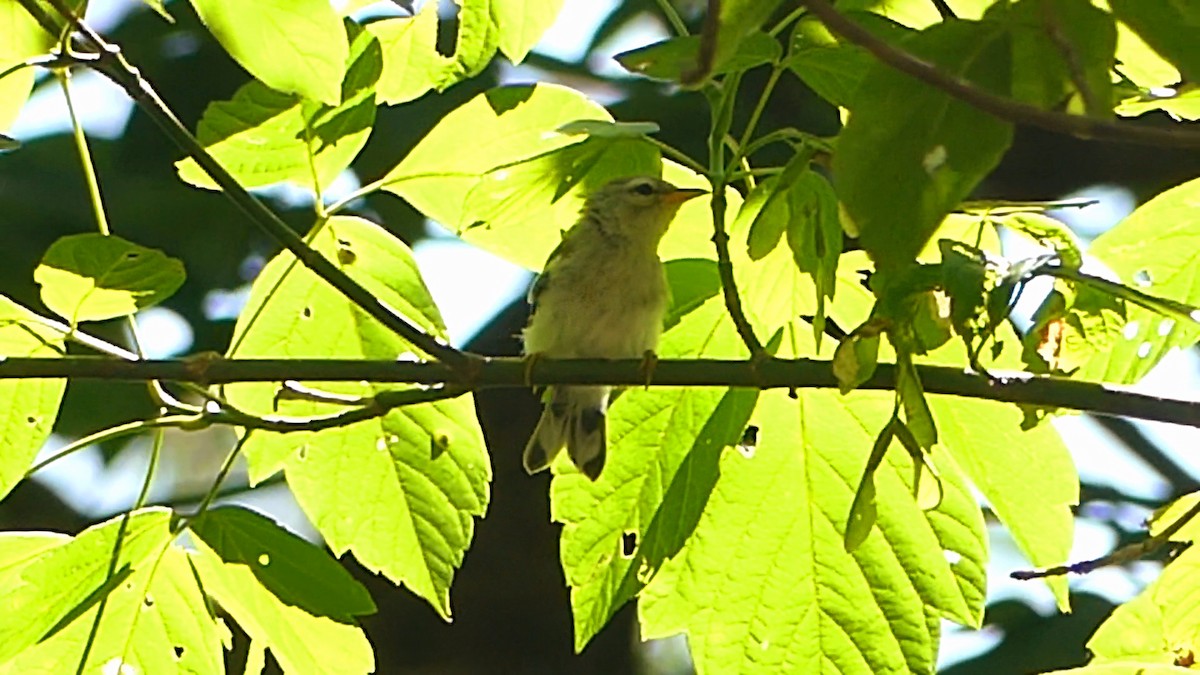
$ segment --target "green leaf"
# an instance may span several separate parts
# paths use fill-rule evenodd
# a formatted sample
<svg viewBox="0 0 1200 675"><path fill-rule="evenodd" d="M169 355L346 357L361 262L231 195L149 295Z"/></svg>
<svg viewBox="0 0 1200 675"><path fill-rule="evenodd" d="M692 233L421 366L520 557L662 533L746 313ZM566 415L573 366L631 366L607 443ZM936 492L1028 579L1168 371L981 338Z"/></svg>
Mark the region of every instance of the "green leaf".
<svg viewBox="0 0 1200 675"><path fill-rule="evenodd" d="M259 583L286 604L301 608L310 614L332 618L343 623L351 623L356 616L374 613L376 608L367 590L351 577L345 569L322 550L288 531L267 517L246 509L235 507L210 509L199 519L189 524L189 529L226 563L247 566Z"/></svg>
<svg viewBox="0 0 1200 675"><path fill-rule="evenodd" d="M836 195L826 179L813 171L806 171L800 175L788 194L789 217L787 231L787 241L796 265L800 272L811 276L815 287L816 309L812 322L815 344L819 350L824 335L826 315L826 302L834 297L839 260L842 252L843 234L839 219Z"/></svg>
<svg viewBox="0 0 1200 675"><path fill-rule="evenodd" d="M1034 325L1023 337L1023 358L1033 371L1072 374L1093 358L1110 350L1120 341L1128 310L1125 304L1119 299L1085 285L1073 289L1065 282L1057 281L1054 288L1043 301L1033 316Z"/></svg>
<svg viewBox="0 0 1200 675"><path fill-rule="evenodd" d="M354 616L373 613L376 608L365 588L353 579L345 569L322 550L291 533L265 517L240 507L212 509L189 527L202 543L196 544L199 552L193 559L205 588L235 619L257 644L270 650L288 673L318 668L325 672L370 672L374 664L372 652L363 632L355 625Z"/></svg>
<svg viewBox="0 0 1200 675"><path fill-rule="evenodd" d="M878 63L864 80L855 97L850 119L839 140L833 168L838 193L853 231L857 231L862 245L881 268L909 265L924 246L946 214L959 203L998 162L1011 140L1012 126ZM995 25L956 21L934 26L904 42L904 47L952 74L972 80L978 86L1006 94L1008 74L1005 69L1007 44L1003 31Z"/></svg>
<svg viewBox="0 0 1200 675"><path fill-rule="evenodd" d="M896 390L905 413L905 423L923 452L929 452L938 442L937 429L924 391L910 354L898 352L896 368L897 377Z"/></svg>
<svg viewBox="0 0 1200 675"><path fill-rule="evenodd" d="M1081 94L1078 78L1092 97L1084 101L1091 116L1111 116L1112 98L1111 75L1117 43L1117 30L1113 17L1087 0L1024 0L1013 5L996 4L987 17L1006 23L1012 35L1012 58L1013 68L1012 91L1014 98L1045 108L1053 108L1061 105L1073 93Z"/></svg>
<svg viewBox="0 0 1200 675"><path fill-rule="evenodd" d="M617 54L613 58L628 71L651 78L676 82L681 81L686 73L695 68L701 45L701 37L693 35L671 38L649 45ZM746 36L738 45L737 50L724 54L714 63L711 75L717 75L745 71L765 64L777 62L782 54L782 47L776 39L761 31L754 31Z"/></svg>
<svg viewBox="0 0 1200 675"><path fill-rule="evenodd" d="M792 32L789 51L784 63L818 95L837 106L850 107L859 85L876 60L865 49L854 44L838 41L818 19L804 18L797 22ZM897 43L912 33L907 28L876 14L856 11L846 13L847 17L869 30L878 38L890 43Z"/></svg>
<svg viewBox="0 0 1200 675"><path fill-rule="evenodd" d="M726 0L719 4L713 57L711 64L725 63L739 53L772 15L780 4L780 0ZM697 66L703 65L697 61ZM707 72L703 75L712 75Z"/></svg>
<svg viewBox="0 0 1200 675"><path fill-rule="evenodd" d="M388 415L342 428L285 434L254 433L244 446L251 480L257 483L281 469L302 508L336 555L350 550L367 568L381 572L430 602L444 616L449 616L449 587L473 534L473 516L482 515L487 505L490 464L471 400L464 397L392 409ZM236 326L231 355L238 357L368 358L377 359L413 358L416 348L379 325L285 252L271 261L253 285L251 297ZM358 218L336 217L322 224L311 244L379 299L435 337L445 339L445 328L407 247L378 226ZM344 407L303 400L276 399L279 383L227 385L226 393L236 406L255 414L304 418L343 411ZM311 388L363 398L405 388L364 383L307 383Z"/></svg>
<svg viewBox="0 0 1200 675"><path fill-rule="evenodd" d="M169 508L151 508L137 512L131 516L124 532L120 554L113 578L106 581L111 555L123 515L90 527L69 542L48 548L22 565L7 567L0 571L7 593L4 612L0 617L0 663L4 663L46 638L83 614L121 585L130 583L132 575L142 573L141 584L147 577L144 573L153 566L154 559L162 555L172 539ZM75 650L73 656L77 661L80 652Z"/></svg>
<svg viewBox="0 0 1200 675"><path fill-rule="evenodd" d="M844 13L869 12L877 14L903 26L919 29L926 28L943 20L935 4L926 0L888 0L884 2L877 0L838 0L837 8ZM959 19L978 20L997 0L947 0L946 4Z"/></svg>
<svg viewBox="0 0 1200 675"><path fill-rule="evenodd" d="M609 456L604 473L594 483L560 462L551 489L552 520L565 524L561 540L562 564L571 590L576 650L580 651L622 605L637 594L666 560L680 550L692 529L717 478L716 465L723 447L739 441L757 392L736 390L725 392L709 388L660 388L625 391L609 410ZM722 300L714 297L686 316L662 337L658 354L673 357L741 357L745 353L725 312ZM622 554L623 538L629 532L636 536L637 550Z"/></svg>
<svg viewBox="0 0 1200 675"><path fill-rule="evenodd" d="M602 120L576 120L563 125L556 131L570 135L584 135L596 138L639 138L659 132L659 126L652 122L610 122Z"/></svg>
<svg viewBox="0 0 1200 675"><path fill-rule="evenodd" d="M351 51L341 88L341 102L334 106L322 105L271 89L259 82L251 81L239 88L231 100L212 103L206 109L198 125L197 138L209 153L245 187L256 187L286 181L311 189L324 189L351 163L366 142L375 118L375 86L382 71L382 58L379 44L372 35L348 20L345 27L337 29L351 37ZM198 187L217 190L216 184L190 156L176 163L180 179Z"/></svg>
<svg viewBox="0 0 1200 675"><path fill-rule="evenodd" d="M813 288L809 295L814 296L815 308L812 326L818 348L825 328L826 300L833 297L839 256L842 248L842 231L838 218L836 196L826 180L808 168L811 158L803 153L792 159L781 174L769 177L757 185L739 211L733 227L739 232L747 228L747 252L751 260L760 261L772 252L785 232L796 269L812 278Z"/></svg>
<svg viewBox="0 0 1200 675"><path fill-rule="evenodd" d="M1200 568L1200 558L1195 550L1186 550L1166 566L1160 576L1133 599L1116 608L1087 642L1087 647L1095 656L1096 665L1117 662L1139 661L1148 664L1170 665L1185 652L1190 653L1195 643L1195 627L1200 620L1200 609L1194 603L1178 601L1196 594L1196 581Z"/></svg>
<svg viewBox="0 0 1200 675"><path fill-rule="evenodd" d="M940 445L957 463L1011 534L1023 554L1037 567L1048 567L1065 562L1073 540L1073 507L1079 501L1079 482L1072 458L1057 431L1051 425L1039 425L1028 430L1022 430L1023 412L1017 407L990 401L943 396L930 396L929 404L937 420ZM966 361L961 343L951 342L930 356L934 363L960 365ZM1066 578L1051 577L1046 580L1064 612L1069 607ZM1013 367L1019 357L1010 350L996 364L1001 367ZM1010 329L1005 328L1004 341L1017 342Z"/></svg>
<svg viewBox="0 0 1200 675"><path fill-rule="evenodd" d="M1063 265L1072 269L1078 269L1083 263L1083 255L1078 238L1064 223L1043 213L1018 211L1013 213L990 217L995 223L1005 226L1039 244L1052 249L1060 258Z"/></svg>
<svg viewBox="0 0 1200 675"><path fill-rule="evenodd" d="M499 50L515 64L519 64L557 18L565 0L492 0L491 11L499 32Z"/></svg>
<svg viewBox="0 0 1200 675"><path fill-rule="evenodd" d="M241 0L190 0L205 25L227 52L259 81L272 89L335 107L341 101L341 84L350 48L341 20L327 0L259 0L248 3Z"/></svg>
<svg viewBox="0 0 1200 675"><path fill-rule="evenodd" d="M839 391L843 394L847 394L872 377L877 367L880 338L878 334L868 335L859 335L856 331L840 342L835 352L831 366L839 384Z"/></svg>
<svg viewBox="0 0 1200 675"><path fill-rule="evenodd" d="M976 626L982 618L986 541L979 509L952 465L946 470L947 497L936 511L923 512L915 506L907 479L913 471L907 453L890 453L876 474L878 525L852 554L843 547L844 523L873 438L867 430L881 428L893 410L889 395L861 394L847 400L832 392L805 390L794 401L783 391L764 392L752 419L760 428L758 446L752 458L725 452L719 466L720 478L694 533L683 550L667 562L646 589L639 604L644 639L686 632L698 672L814 672L864 673L893 671L932 672L936 658L940 616ZM948 563L943 551L958 553L956 563ZM862 448L864 452L845 452L848 447Z"/></svg>
<svg viewBox="0 0 1200 675"><path fill-rule="evenodd" d="M1195 35L1200 26L1200 8L1190 3L1173 0L1108 0L1114 14L1131 28L1156 51L1175 65L1186 80L1193 82L1200 80L1200 53L1195 48Z"/></svg>
<svg viewBox="0 0 1200 675"><path fill-rule="evenodd" d="M1059 675L1127 675L1132 672L1141 675L1187 675L1195 671L1191 669L1166 663L1156 662L1147 659L1122 659L1063 670L1046 671L1048 674ZM1178 655L1183 657L1183 652Z"/></svg>
<svg viewBox="0 0 1200 675"><path fill-rule="evenodd" d="M1200 218L1194 206L1200 195L1200 180L1193 180L1166 191L1141 206L1120 223L1096 239L1088 252L1104 263L1121 279L1135 288L1156 296L1195 306L1200 304L1200 276L1195 273L1200 267ZM1097 353L1083 368L1080 374L1084 378L1109 382L1132 383L1141 378L1171 349L1184 349L1200 340L1200 327L1196 323L1163 316L1140 307L1129 307L1122 336L1112 348Z"/></svg>
<svg viewBox="0 0 1200 675"><path fill-rule="evenodd" d="M382 188L406 199L425 215L453 229L471 243L529 268L538 268L561 239L561 232L576 222L584 193L614 178L638 174L656 174L662 166L655 148L639 138L595 138L557 131L563 126L584 120L611 121L607 111L575 91L552 85L494 88L445 116L381 182Z"/></svg>
<svg viewBox="0 0 1200 675"><path fill-rule="evenodd" d="M57 42L58 35L49 35L17 0L0 0L0 72L35 57L48 54ZM36 72L34 68L24 68L0 78L0 131L6 131L16 119L32 89ZM39 0L38 4L56 23L61 24L57 14L44 0ZM77 12L86 5L86 0L67 0L66 4Z"/></svg>
<svg viewBox="0 0 1200 675"><path fill-rule="evenodd" d="M457 35L454 55L451 63L443 73L437 85L438 90L441 91L456 83L479 74L487 67L500 44L501 37L500 28L497 22L498 14L504 11L498 5L513 0L454 0L459 7Z"/></svg>
<svg viewBox="0 0 1200 675"><path fill-rule="evenodd" d="M146 248L112 235L86 233L61 237L49 248L34 273L34 279L41 287L41 298L47 307L74 326L83 321L96 321L129 315L160 302L171 296L183 283L185 276L182 263L158 250Z"/></svg>
<svg viewBox="0 0 1200 675"><path fill-rule="evenodd" d="M1147 90L1175 85L1180 82L1181 77L1178 70L1150 47L1146 42L1123 21L1118 21L1117 30L1116 71L1140 89Z"/></svg>
<svg viewBox="0 0 1200 675"><path fill-rule="evenodd" d="M669 329L679 322L681 318L701 306L708 300L722 291L716 261L703 259L678 259L665 262L664 267L671 299L671 303L664 318L664 325Z"/></svg>
<svg viewBox="0 0 1200 675"><path fill-rule="evenodd" d="M119 666L127 671L147 673L180 672L217 675L225 672L223 642L227 637L227 628L212 614L183 549L168 545L149 557L109 594L101 623L93 641L85 672L99 672ZM75 671L91 632L97 610L93 607L75 618L51 636L0 667L0 673L58 673Z"/></svg>
<svg viewBox="0 0 1200 675"><path fill-rule="evenodd" d="M1119 115L1129 117L1137 116L1149 112L1161 110L1177 121L1183 120L1192 121L1200 120L1200 89L1186 86L1180 88L1179 92L1175 95L1168 97L1157 96L1147 92L1141 95L1122 100L1115 108L1115 112Z"/></svg>
<svg viewBox="0 0 1200 675"><path fill-rule="evenodd" d="M445 71L452 66L452 60L437 51L438 2L426 2L418 13L411 17L391 18L370 23L365 28L378 39L382 52L382 71L378 85L379 100L391 106L416 99L438 86Z"/></svg>
<svg viewBox="0 0 1200 675"><path fill-rule="evenodd" d="M0 455L0 498L6 495L22 479L52 430L66 385L66 379L51 379L31 378L0 381L0 437L0 446L5 450ZM64 355L64 335L45 325L37 315L4 296L0 296L0 357L33 357L50 358Z"/></svg>
<svg viewBox="0 0 1200 675"><path fill-rule="evenodd" d="M852 502L843 539L847 551L853 552L869 535L877 520L875 476L895 435L895 418L881 430L874 443L865 468Z"/></svg>

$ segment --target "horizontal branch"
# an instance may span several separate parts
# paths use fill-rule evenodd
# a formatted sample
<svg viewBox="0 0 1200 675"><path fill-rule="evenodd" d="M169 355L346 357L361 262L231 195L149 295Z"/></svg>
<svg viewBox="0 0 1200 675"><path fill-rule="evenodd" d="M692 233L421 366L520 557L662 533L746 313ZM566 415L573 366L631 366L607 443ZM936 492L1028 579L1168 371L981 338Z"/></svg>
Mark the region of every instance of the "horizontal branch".
<svg viewBox="0 0 1200 675"><path fill-rule="evenodd" d="M648 384L642 360L566 360L538 359L532 366L520 358L482 358L467 371L439 363L401 361L195 358L174 360L127 361L90 357L62 358L11 358L0 361L0 379L66 377L126 381L158 380L210 384L257 381L365 381L454 386L469 390L561 384L602 384L616 386L712 386L769 389L835 388L838 384L827 361L807 359L747 361L682 359L658 361ZM1200 427L1200 402L1150 395L1120 386L1012 372L984 376L947 366L921 365L917 367L926 392L1072 410ZM858 388L872 390L894 390L897 372L892 364L880 364L874 376Z"/></svg>
<svg viewBox="0 0 1200 675"><path fill-rule="evenodd" d="M965 79L946 73L930 63L879 38L835 9L827 0L797 0L825 24L832 32L865 49L882 63L925 83L975 108L1005 121L1037 127L1082 138L1168 147L1200 149L1200 132L1177 128L1164 129L1045 110L988 92Z"/></svg>

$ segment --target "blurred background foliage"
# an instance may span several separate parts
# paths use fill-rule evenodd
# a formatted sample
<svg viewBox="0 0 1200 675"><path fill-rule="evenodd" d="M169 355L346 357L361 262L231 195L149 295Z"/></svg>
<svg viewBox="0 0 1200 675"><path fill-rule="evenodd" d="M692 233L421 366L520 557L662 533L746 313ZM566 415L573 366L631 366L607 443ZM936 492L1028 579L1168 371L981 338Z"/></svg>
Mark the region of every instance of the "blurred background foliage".
<svg viewBox="0 0 1200 675"><path fill-rule="evenodd" d="M380 612L364 622L377 656L377 672L459 673L560 672L566 673L689 672L682 644L638 646L632 608L627 606L581 656L573 655L568 593L558 561L557 528L549 523L546 475L526 477L517 458L536 416L532 394L489 390L476 399L494 464L493 502L452 589L454 624L443 624L423 601L348 562L374 596ZM274 247L221 196L179 182L172 165L181 155L137 110L126 117L111 95L78 95L86 117L112 117L123 123L107 133L92 133L91 147L114 232L184 259L188 281L166 305L171 321L143 323L153 342L157 325L187 329L168 354L225 350L240 297ZM622 73L610 57L617 51L647 43L666 34L653 0L605 0L611 9L572 59L557 50L537 49L520 68L498 61L479 77L405 105L380 108L369 144L352 169L360 183L376 178L397 162L444 114L484 89L508 82L555 81L581 90L605 104L620 121L653 121L661 127L658 137L695 157L703 157L708 126L700 95ZM31 272L53 239L94 228L79 162L66 127L19 136L25 145L0 157L0 227L6 236L0 251L0 289L20 303L41 309ZM1200 155L1183 151L1085 141L1018 127L1014 148L977 193L977 198L1054 199L1113 185L1140 201L1200 173ZM1084 663L1083 642L1113 606L1153 574L1153 565L1141 563L1107 590L1077 592L1072 616L1057 616L1049 606L1009 593L994 599L981 634L952 634L944 650L959 662L944 669L948 674L1029 672ZM249 78L204 31L188 3L169 2L172 25L136 2L94 1L93 10L107 10L105 28L183 121L193 130L207 103L226 99ZM6 529L48 529L70 532L129 506L144 467L146 442L135 441L104 448L22 485L0 505L0 521ZM1129 422L1102 419L1104 434L1157 475L1149 492L1103 482L1084 485L1080 514L1108 534L1095 556L1138 537L1140 520L1152 506L1200 486L1194 473ZM55 436L59 445L97 429L149 415L150 400L141 385L71 383ZM166 464L154 489L157 502L187 503L209 482L225 450L216 433L168 435ZM826 136L837 132L838 114L794 77L783 77L763 115L760 133L788 125ZM516 355L527 308L515 296L465 346L485 354ZM394 196L377 192L355 209L414 245L431 234L421 216ZM251 505L312 536L277 480L252 491L233 485L225 498ZM312 206L288 191L264 192L272 207L300 232L312 223ZM747 74L737 115L747 117L766 78L766 68ZM555 30L565 30L579 9L595 15L594 0L569 0ZM676 1L691 30L699 29L701 2ZM47 108L30 105L17 129L36 129ZM111 341L126 342L118 321L93 328ZM441 38L451 45L455 19L444 2ZM1169 126L1167 117L1152 113L1131 123ZM57 97L55 82L43 78L37 85L46 99ZM1072 446L1087 481L1087 454ZM469 281L473 271L465 265L449 271ZM246 643L241 635L235 652L243 659ZM453 258L439 257L436 264L454 266ZM788 160L763 154L759 162Z"/></svg>

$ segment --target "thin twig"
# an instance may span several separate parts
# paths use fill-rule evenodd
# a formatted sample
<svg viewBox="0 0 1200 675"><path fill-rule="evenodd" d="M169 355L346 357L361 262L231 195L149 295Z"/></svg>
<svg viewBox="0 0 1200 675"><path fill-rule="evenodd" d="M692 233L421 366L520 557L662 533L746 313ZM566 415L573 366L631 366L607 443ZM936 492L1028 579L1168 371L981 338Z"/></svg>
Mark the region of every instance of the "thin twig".
<svg viewBox="0 0 1200 675"><path fill-rule="evenodd" d="M1144 557L1168 544L1173 536L1200 514L1200 501L1197 501L1191 508L1165 529L1157 534L1130 545L1120 548L1105 556L1066 565L1056 566L1042 570L1018 570L1009 574L1013 579L1028 580L1054 576L1062 576L1070 573L1079 574L1086 574L1102 567L1118 564L1124 564Z"/></svg>
<svg viewBox="0 0 1200 675"><path fill-rule="evenodd" d="M968 80L945 73L932 64L887 43L841 14L827 0L798 0L823 21L831 31L868 50L881 62L999 119L1084 138L1117 142L1192 149L1200 149L1200 132L1180 129L1162 129L1043 110L980 89Z"/></svg>
<svg viewBox="0 0 1200 675"><path fill-rule="evenodd" d="M947 4L946 0L932 0L933 5L934 5L943 21L952 20L958 18L951 7Z"/></svg>

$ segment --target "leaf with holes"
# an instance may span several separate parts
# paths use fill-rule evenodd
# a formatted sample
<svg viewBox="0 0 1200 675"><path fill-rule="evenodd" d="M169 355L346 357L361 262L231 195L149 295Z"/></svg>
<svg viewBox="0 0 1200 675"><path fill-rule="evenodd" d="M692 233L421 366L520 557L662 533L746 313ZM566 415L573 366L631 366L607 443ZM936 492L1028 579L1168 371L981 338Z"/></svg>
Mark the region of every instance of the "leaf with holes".
<svg viewBox="0 0 1200 675"><path fill-rule="evenodd" d="M183 283L185 276L182 262L157 250L143 247L115 236L86 233L59 238L47 251L34 273L34 279L41 287L41 298L47 307L73 325L86 321L96 321L129 315L160 302L171 296Z"/></svg>
<svg viewBox="0 0 1200 675"><path fill-rule="evenodd" d="M341 428L284 434L254 432L244 448L252 481L256 483L282 469L301 507L336 554L351 551L365 566L407 586L448 618L450 582L473 536L473 517L482 515L487 505L490 465L472 402L464 397L396 408L384 416ZM253 285L251 297L236 326L230 354L235 357L396 359L415 358L415 348L377 323L285 252L270 262ZM311 244L387 305L428 333L445 340L445 327L407 247L380 227L359 218L335 217L321 225ZM345 411L345 406L279 396L280 383L244 383L224 388L232 403L253 414L308 417ZM406 387L358 383L305 383L314 389L359 398Z"/></svg>
<svg viewBox="0 0 1200 675"><path fill-rule="evenodd" d="M1195 306L1200 304L1200 218L1194 205L1200 197L1200 180L1193 180L1164 192L1142 205L1120 223L1096 239L1089 249L1089 254L1103 262L1125 283L1148 294ZM1131 384L1141 378L1171 350L1188 348L1200 339L1200 324L1162 315L1127 303L1127 315L1121 338L1110 348L1096 353L1078 374L1083 378Z"/></svg>
<svg viewBox="0 0 1200 675"><path fill-rule="evenodd" d="M690 539L650 582L638 605L644 639L685 633L699 672L888 672L896 669L931 673L936 662L940 616L971 626L981 622L985 587L986 536L979 507L951 461L941 463L946 496L936 510L920 511L912 497L910 456L894 447L875 474L876 525L851 554L843 544L845 525L873 436L890 418L892 403L888 395L857 393L847 400L834 392L805 390L794 400L778 390L763 393L751 420L761 428L753 457L727 452L720 458L720 478Z"/></svg>
<svg viewBox="0 0 1200 675"><path fill-rule="evenodd" d="M109 595L99 627L93 639L85 672L99 672L118 663L125 671L142 673L181 672L216 675L225 673L223 647L227 629L212 612L182 548L168 544L162 551L135 570ZM97 616L94 607L78 615L46 639L0 667L0 673L75 672Z"/></svg>
<svg viewBox="0 0 1200 675"><path fill-rule="evenodd" d="M66 379L25 378L0 381L0 445L5 451L0 453L0 498L6 495L23 477L51 432L66 385ZM52 358L64 355L64 335L49 327L36 314L0 295L0 357L29 357Z"/></svg>
<svg viewBox="0 0 1200 675"><path fill-rule="evenodd" d="M565 524L561 540L562 563L571 591L577 651L581 650L623 604L635 597L662 564L680 550L695 524L717 479L716 465L723 447L738 442L756 397L756 391L697 388L658 388L651 390L628 390L615 401L609 413L609 459L599 479L593 483L564 462L558 463L551 489L552 520ZM719 298L714 297L683 317L663 338L658 349L660 355L683 358L744 356L744 352ZM632 534L637 547L631 551L622 551L625 534Z"/></svg>
<svg viewBox="0 0 1200 675"><path fill-rule="evenodd" d="M220 165L247 188L287 181L313 190L326 188L349 165L364 145L375 121L375 87L383 68L380 45L373 35L348 20L343 31L351 37L351 50L345 77L341 82L341 101L331 106L305 100L296 95L276 91L256 81L248 82L236 91L231 100L212 103L206 109L197 127L197 139ZM217 189L217 183L190 157L175 163L181 180L204 189Z"/></svg>
<svg viewBox="0 0 1200 675"><path fill-rule="evenodd" d="M371 672L374 666L371 648L354 617L375 612L375 606L365 588L323 550L289 532L263 516L244 509L232 507L211 510L189 527L199 540L193 560L205 589L238 623L257 644L270 650L287 673L319 669L315 672Z"/></svg>
<svg viewBox="0 0 1200 675"><path fill-rule="evenodd" d="M22 654L34 661L60 655L62 650L52 649L49 654L39 651L27 652L31 647L64 633L56 630L75 626L71 642L81 647L92 622L82 618L104 597L114 598L113 603L142 605L142 598L123 594L132 587L146 587L157 559L164 554L174 536L169 528L171 512L164 508L150 508L133 513L126 527L121 527L122 515L91 527L72 539L53 546L19 564L0 568L0 579L7 590L6 611L0 618L0 663L8 664L12 658ZM111 618L108 646L116 645L116 635L127 639L130 626L127 613L118 613ZM107 575L117 535L123 532L121 552L112 578ZM170 649L170 645L147 645L148 649ZM70 653L77 663L81 651L76 649ZM13 673L30 671L18 669Z"/></svg>

